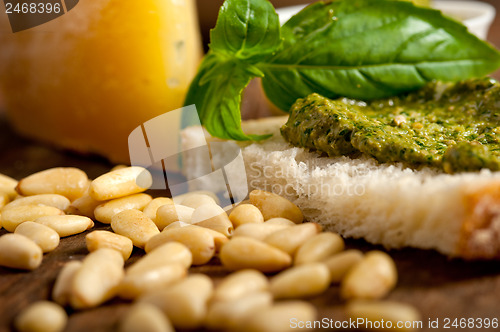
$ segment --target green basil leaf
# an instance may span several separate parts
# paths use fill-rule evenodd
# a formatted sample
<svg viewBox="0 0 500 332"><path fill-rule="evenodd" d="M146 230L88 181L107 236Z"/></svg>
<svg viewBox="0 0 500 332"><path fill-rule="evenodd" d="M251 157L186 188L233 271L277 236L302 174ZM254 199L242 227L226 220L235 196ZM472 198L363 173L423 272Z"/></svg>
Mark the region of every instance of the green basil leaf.
<svg viewBox="0 0 500 332"><path fill-rule="evenodd" d="M269 99L281 109L288 110L296 100L315 92L331 98L342 96L366 100L388 97L419 88L431 80L453 81L486 75L500 66L500 53L488 44L469 33L462 24L444 16L439 11L415 6L409 2L373 0L352 0L327 3L319 2L308 7L288 21L282 28L284 42L280 50L270 59L257 65L265 75L261 82Z"/></svg>
<svg viewBox="0 0 500 332"><path fill-rule="evenodd" d="M220 11L216 26L211 32L210 50L202 62L197 74L191 83L184 105L195 104L201 122L212 136L226 139L241 140L262 140L270 135L245 135L241 128L241 115L240 110L241 94L252 78L263 76L263 72L254 64L265 58L269 58L281 45L280 28L278 17L271 3L267 0L226 0Z"/></svg>
<svg viewBox="0 0 500 332"><path fill-rule="evenodd" d="M204 58L196 76L193 80L187 94L185 105L195 105L201 122L212 136L225 139L240 140L261 140L270 136L268 135L248 135L244 134L241 128L241 117L240 113L241 95L244 89L259 70L251 65L246 64L237 59L229 60L222 58L213 52L209 52Z"/></svg>
<svg viewBox="0 0 500 332"><path fill-rule="evenodd" d="M225 2L221 8L215 28L211 30L210 36L211 38L210 49L215 52L219 52L225 54L254 63L272 54L281 44L280 29L279 19L271 3L266 0L230 0Z"/></svg>

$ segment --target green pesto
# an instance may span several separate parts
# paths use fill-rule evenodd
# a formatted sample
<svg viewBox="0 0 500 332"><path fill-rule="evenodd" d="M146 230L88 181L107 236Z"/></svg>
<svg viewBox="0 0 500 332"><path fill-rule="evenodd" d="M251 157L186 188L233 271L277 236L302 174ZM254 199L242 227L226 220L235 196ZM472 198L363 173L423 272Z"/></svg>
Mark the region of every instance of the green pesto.
<svg viewBox="0 0 500 332"><path fill-rule="evenodd" d="M331 100L314 93L297 101L291 108L289 120L281 129L282 136L293 145L317 150L332 156L346 155L356 156L362 153L373 157L380 162L402 162L414 168L424 165L439 168L448 173L467 171L476 171L485 168L495 171L500 170L500 83L488 78L482 78L451 84L432 82L420 90L403 96L374 101L367 103L346 99Z"/></svg>

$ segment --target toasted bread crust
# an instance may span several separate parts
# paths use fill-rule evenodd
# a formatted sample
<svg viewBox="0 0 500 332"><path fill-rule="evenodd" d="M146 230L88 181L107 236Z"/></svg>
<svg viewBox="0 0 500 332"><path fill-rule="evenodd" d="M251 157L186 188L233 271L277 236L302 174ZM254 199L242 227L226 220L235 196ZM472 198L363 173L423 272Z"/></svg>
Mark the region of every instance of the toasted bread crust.
<svg viewBox="0 0 500 332"><path fill-rule="evenodd" d="M500 259L500 181L495 181L485 186L465 194L463 198L463 202L465 209L465 214L461 230L460 239L458 249L459 255L467 259Z"/></svg>

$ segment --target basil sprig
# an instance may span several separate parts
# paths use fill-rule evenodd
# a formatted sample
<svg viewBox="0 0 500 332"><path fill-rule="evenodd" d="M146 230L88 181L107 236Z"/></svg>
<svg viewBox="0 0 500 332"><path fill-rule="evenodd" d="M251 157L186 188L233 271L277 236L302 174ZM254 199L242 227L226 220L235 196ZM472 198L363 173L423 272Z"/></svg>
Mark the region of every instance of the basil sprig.
<svg viewBox="0 0 500 332"><path fill-rule="evenodd" d="M221 138L239 140L260 140L268 136L245 135L241 129L240 105L242 92L252 78L261 77L264 90L268 98L281 109L288 111L295 100L316 92L330 98L342 96L365 100L382 98L417 89L432 80L453 81L485 75L500 67L500 53L490 45L468 32L462 24L444 16L437 10L414 6L411 2L380 0L351 0L328 2L318 2L309 6L293 17L282 28L273 7L267 0L226 0L220 11L216 26L211 32L210 50L205 57L190 87L185 101L186 105L195 104L202 123L211 135Z"/></svg>

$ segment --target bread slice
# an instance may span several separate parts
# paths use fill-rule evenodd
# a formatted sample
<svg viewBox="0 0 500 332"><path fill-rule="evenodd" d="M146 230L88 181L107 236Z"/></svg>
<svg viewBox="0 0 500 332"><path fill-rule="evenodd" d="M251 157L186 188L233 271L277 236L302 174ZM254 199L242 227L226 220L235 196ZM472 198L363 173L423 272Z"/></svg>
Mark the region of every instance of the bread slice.
<svg viewBox="0 0 500 332"><path fill-rule="evenodd" d="M326 157L316 152L292 146L281 138L279 129L286 121L287 117L276 117L242 122L245 132L254 134L273 133L273 137L261 143L239 143L244 159L249 190L258 189L268 190L287 197L301 208L308 221L320 223L326 229L340 233L343 237L363 238L372 243L383 245L388 248L399 248L407 246L425 249L434 249L448 256L469 259L487 259L500 258L500 172L485 170L475 173L446 174L430 168L415 170L398 163L380 164L372 158ZM188 128L183 131L184 150L206 138L199 136L201 131ZM197 163L196 155L190 155L186 157L185 171L190 178L196 177ZM191 188L198 190L214 189L218 184L204 183L205 187ZM206 134L208 141L217 140Z"/></svg>

